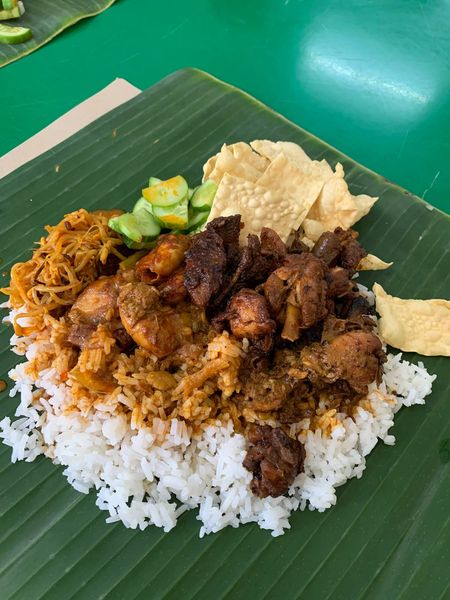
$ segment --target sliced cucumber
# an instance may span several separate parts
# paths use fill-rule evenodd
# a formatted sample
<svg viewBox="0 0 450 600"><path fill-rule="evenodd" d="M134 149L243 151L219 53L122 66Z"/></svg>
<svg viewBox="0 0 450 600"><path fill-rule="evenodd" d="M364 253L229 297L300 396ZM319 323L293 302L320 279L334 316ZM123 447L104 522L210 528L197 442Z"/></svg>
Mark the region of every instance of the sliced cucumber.
<svg viewBox="0 0 450 600"><path fill-rule="evenodd" d="M144 237L140 243L135 242L126 236L122 234L121 236L124 243L128 248L135 250L150 249L154 247L156 243L154 239L146 240Z"/></svg>
<svg viewBox="0 0 450 600"><path fill-rule="evenodd" d="M192 197L195 192L195 190L198 188L188 188L188 198L190 201Z"/></svg>
<svg viewBox="0 0 450 600"><path fill-rule="evenodd" d="M208 180L205 182L196 189L190 201L193 208L202 210L211 209L217 189L217 184L212 180Z"/></svg>
<svg viewBox="0 0 450 600"><path fill-rule="evenodd" d="M135 213L144 210L148 212L151 216L153 213L153 205L148 202L145 198L141 197L135 204L132 212Z"/></svg>
<svg viewBox="0 0 450 600"><path fill-rule="evenodd" d="M0 20L6 20L18 18L23 15L24 9L19 6L14 7L14 8L6 10L0 10ZM25 30L29 32L28 37L24 40L20 41L25 41L32 36L31 30L25 28L17 27L17 29ZM20 43L18 42L14 42L8 41L4 43Z"/></svg>
<svg viewBox="0 0 450 600"><path fill-rule="evenodd" d="M187 227L189 221L188 214L188 200L186 196L182 201L175 205L166 207L160 206L153 206L153 215L161 222L164 227L171 229L183 229Z"/></svg>
<svg viewBox="0 0 450 600"><path fill-rule="evenodd" d="M197 211L190 213L189 218L188 225L186 229L187 232L197 231L206 221L208 217L210 211L208 210L206 211Z"/></svg>
<svg viewBox="0 0 450 600"><path fill-rule="evenodd" d="M174 205L184 200L188 193L188 185L185 179L181 176L176 176L172 178L142 190L143 197L154 206L165 207Z"/></svg>
<svg viewBox="0 0 450 600"><path fill-rule="evenodd" d="M16 7L17 7L18 3L18 0L2 0L1 4L3 5L3 9L7 10L11 10Z"/></svg>
<svg viewBox="0 0 450 600"><path fill-rule="evenodd" d="M151 187L162 182L162 180L156 177L150 177L149 180L149 187Z"/></svg>
<svg viewBox="0 0 450 600"><path fill-rule="evenodd" d="M140 230L137 217L134 214L126 213L119 216L111 218L108 223L109 227L113 230L132 241L138 244L142 242L143 236Z"/></svg>
<svg viewBox="0 0 450 600"><path fill-rule="evenodd" d="M133 211L133 215L136 217L139 230L142 234L143 238L149 239L157 237L160 234L161 228L160 226L153 217L147 210L141 208L141 209Z"/></svg>

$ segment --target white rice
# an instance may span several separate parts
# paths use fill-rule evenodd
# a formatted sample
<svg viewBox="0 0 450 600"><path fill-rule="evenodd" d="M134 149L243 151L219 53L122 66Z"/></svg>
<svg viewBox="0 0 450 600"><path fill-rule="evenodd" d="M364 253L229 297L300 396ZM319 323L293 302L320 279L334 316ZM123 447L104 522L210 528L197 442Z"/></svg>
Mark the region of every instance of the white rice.
<svg viewBox="0 0 450 600"><path fill-rule="evenodd" d="M293 510L309 508L323 511L336 504L336 488L352 477L361 478L366 465L365 458L380 440L389 445L395 444L395 438L389 431L394 422L394 414L404 405L423 404L426 396L430 393L435 376L429 375L421 363L417 366L391 354L385 366L385 375L379 389L372 385L369 394L372 412L359 408L354 419L338 413L339 425L334 428L331 437L325 437L318 429L302 438L306 450L305 471L299 475L286 496L263 499L253 496L248 488L252 475L241 465L246 452L246 439L233 431L232 425L208 426L198 438L192 440L184 422L172 420L167 435L162 439L167 424L155 419L152 429L133 430L123 416L110 415L108 407L87 417L62 415L60 408L70 388L58 380L55 369L45 369L35 383L25 373L25 363L19 364L9 374L17 382L10 395L21 395L14 422L7 417L0 421L0 437L12 450L11 461L31 461L41 454L66 467L63 472L69 483L78 491L85 494L95 488L97 507L108 512L107 522L121 521L126 527L144 529L151 524L168 531L174 527L179 516L187 510L197 508L201 536L218 531L227 526L237 527L241 524L254 522L277 537L290 527L289 516ZM41 346L31 340L13 338L13 343L27 346L26 356L29 360L39 352ZM36 399L36 387L47 391L48 399Z"/></svg>

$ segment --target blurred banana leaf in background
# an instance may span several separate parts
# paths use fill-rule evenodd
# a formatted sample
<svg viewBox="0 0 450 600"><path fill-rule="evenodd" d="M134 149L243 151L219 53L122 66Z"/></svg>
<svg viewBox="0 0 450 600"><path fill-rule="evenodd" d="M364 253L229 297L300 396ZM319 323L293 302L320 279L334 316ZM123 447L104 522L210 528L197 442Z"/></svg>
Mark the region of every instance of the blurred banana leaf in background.
<svg viewBox="0 0 450 600"><path fill-rule="evenodd" d="M65 29L82 19L98 14L113 4L115 0L79 0L75 1L57 0L25 0L25 14L20 18L7 21L8 25L27 27L32 30L33 36L29 41L16 45L0 44L0 68L30 53L52 39Z"/></svg>

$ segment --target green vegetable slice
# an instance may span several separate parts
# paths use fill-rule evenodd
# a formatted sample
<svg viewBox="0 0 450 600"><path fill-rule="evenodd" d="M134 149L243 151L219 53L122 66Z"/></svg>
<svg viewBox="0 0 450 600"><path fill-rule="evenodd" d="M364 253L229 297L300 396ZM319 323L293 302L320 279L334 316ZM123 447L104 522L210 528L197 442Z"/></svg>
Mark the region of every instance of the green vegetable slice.
<svg viewBox="0 0 450 600"><path fill-rule="evenodd" d="M183 229L187 227L189 221L188 204L187 195L182 201L175 205L166 207L164 206L153 206L153 216L157 218L161 222L163 226L172 229Z"/></svg>
<svg viewBox="0 0 450 600"><path fill-rule="evenodd" d="M188 195L188 185L185 179L181 176L176 176L167 180L142 190L142 194L145 199L153 205L163 207L171 206L180 202Z"/></svg>
<svg viewBox="0 0 450 600"><path fill-rule="evenodd" d="M5 10L1 10L0 13L0 20L5 20L18 18L23 15L24 12L23 5L19 5L11 9Z"/></svg>
<svg viewBox="0 0 450 600"><path fill-rule="evenodd" d="M194 211L190 210L189 213L188 225L186 231L190 233L199 230L206 221L208 217L210 210L202 211Z"/></svg>
<svg viewBox="0 0 450 600"><path fill-rule="evenodd" d="M149 212L142 208L137 210L133 210L133 214L137 220L137 224L139 229L142 234L143 238L152 238L156 237L160 234L161 228L160 226Z"/></svg>
<svg viewBox="0 0 450 600"><path fill-rule="evenodd" d="M5 25L0 23L0 43L15 44L24 42L28 40L32 37L32 33L30 29L22 27L16 27Z"/></svg>
<svg viewBox="0 0 450 600"><path fill-rule="evenodd" d="M162 182L162 180L156 177L150 177L149 180L149 187L151 187L158 184Z"/></svg>
<svg viewBox="0 0 450 600"><path fill-rule="evenodd" d="M121 234L122 239L125 245L129 248L135 250L150 249L155 246L155 239L148 239L143 238L141 242L135 242L129 238L125 235Z"/></svg>
<svg viewBox="0 0 450 600"><path fill-rule="evenodd" d="M108 225L111 229L124 236L133 242L138 243L142 242L143 236L140 230L138 224L138 219L134 214L126 213L119 216L111 218L108 223Z"/></svg>
<svg viewBox="0 0 450 600"><path fill-rule="evenodd" d="M2 0L1 4L3 5L3 9L7 10L11 10L18 5L18 1L16 0Z"/></svg>
<svg viewBox="0 0 450 600"><path fill-rule="evenodd" d="M195 190L191 199L191 204L193 208L204 210L207 209L211 209L217 189L217 184L212 180L207 180Z"/></svg>
<svg viewBox="0 0 450 600"><path fill-rule="evenodd" d="M150 214L151 216L153 213L153 205L150 204L145 198L141 197L135 204L132 212L135 213L140 212L138 211L144 210Z"/></svg>

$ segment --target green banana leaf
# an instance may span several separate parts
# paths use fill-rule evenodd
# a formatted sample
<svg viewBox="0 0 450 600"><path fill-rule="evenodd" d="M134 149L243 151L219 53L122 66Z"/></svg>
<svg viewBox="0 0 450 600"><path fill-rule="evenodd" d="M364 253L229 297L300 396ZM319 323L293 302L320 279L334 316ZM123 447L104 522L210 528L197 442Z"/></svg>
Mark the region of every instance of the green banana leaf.
<svg viewBox="0 0 450 600"><path fill-rule="evenodd" d="M32 30L33 36L30 40L24 43L13 45L0 44L0 67L19 59L45 44L65 29L82 19L98 14L113 4L115 0L79 0L75 1L51 0L25 0L24 4L26 11L22 17L8 21L8 25L28 27Z"/></svg>
<svg viewBox="0 0 450 600"><path fill-rule="evenodd" d="M142 532L125 529L121 524L105 525L105 513L96 510L93 493L85 497L68 486L59 469L44 458L31 463L9 464L10 448L0 447L0 595L2 600L52 599L222 599L277 598L288 599L443 599L448 591L450 486L448 445L450 409L448 359L406 355L411 361L421 361L438 377L426 405L400 411L393 429L397 439L395 447L377 446L370 457L362 480L352 480L339 490L337 506L324 513L306 511L292 516L292 529L278 539L250 524L199 539L194 511L184 515L168 535L153 527ZM200 180L202 163L225 142L265 138L299 142L312 157L344 165L352 191L381 197L371 212L359 225L362 243L373 253L394 262L394 267L375 276L388 292L408 298L450 297L450 220L446 215L335 150L241 91L196 70L183 70L172 75L90 125L55 148L0 181L2 285L7 283L10 264L29 256L33 242L39 238L45 224L57 222L64 213L80 208L130 207L150 174L166 177L181 172L193 185ZM7 350L9 333L4 326L1 335L1 377L7 380L7 371L18 359ZM16 401L1 394L0 415L13 414ZM367 272L360 280L369 285L376 278Z"/></svg>

